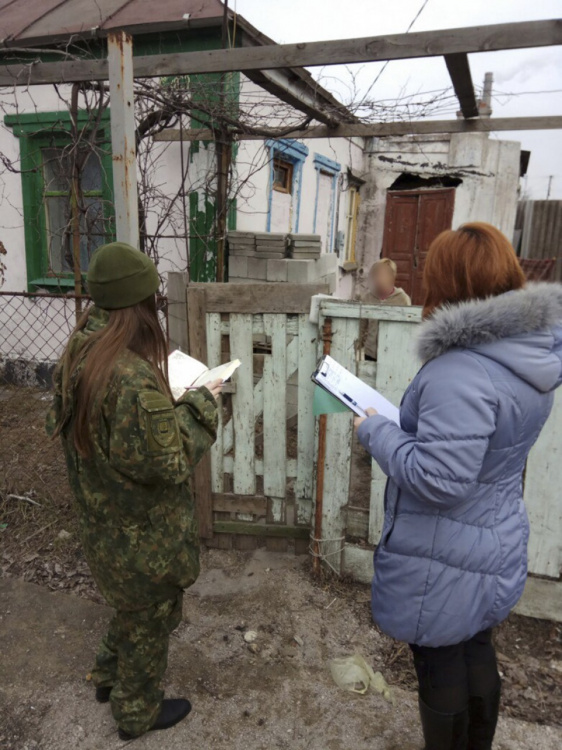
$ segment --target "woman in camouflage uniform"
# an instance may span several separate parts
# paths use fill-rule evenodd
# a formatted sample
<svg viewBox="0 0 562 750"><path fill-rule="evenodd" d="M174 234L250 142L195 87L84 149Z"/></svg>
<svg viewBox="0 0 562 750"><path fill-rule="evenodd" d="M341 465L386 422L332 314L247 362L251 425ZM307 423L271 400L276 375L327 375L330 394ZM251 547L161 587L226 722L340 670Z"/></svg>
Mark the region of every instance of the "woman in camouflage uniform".
<svg viewBox="0 0 562 750"><path fill-rule="evenodd" d="M55 372L55 398L46 423L50 436L62 438L71 487L77 503L84 552L99 589L116 612L103 639L92 674L98 701L110 703L122 740L138 736L151 729L169 728L185 717L191 708L187 699L164 700L160 684L167 665L168 637L181 621L183 589L193 584L199 573L198 535L188 480L193 467L214 442L216 435L218 382L197 390L188 390L174 403L167 381L167 345L157 317L155 297L159 282L155 265L146 255L123 243L113 243L100 248L92 257L87 284L94 303L80 321Z"/></svg>

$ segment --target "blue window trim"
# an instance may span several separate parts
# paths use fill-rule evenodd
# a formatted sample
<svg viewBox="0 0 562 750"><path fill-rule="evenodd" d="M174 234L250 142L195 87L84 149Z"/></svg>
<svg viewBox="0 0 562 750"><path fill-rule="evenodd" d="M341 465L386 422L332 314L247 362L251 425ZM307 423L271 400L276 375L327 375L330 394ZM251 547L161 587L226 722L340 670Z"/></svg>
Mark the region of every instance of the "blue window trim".
<svg viewBox="0 0 562 750"><path fill-rule="evenodd" d="M294 164L293 175L291 190L292 198L294 202L295 227L290 229L296 233L299 229L301 196L303 165L309 153L309 148L304 144L292 139L286 139L272 140L270 139L266 141L266 146L269 150L270 173L269 178L268 208L266 228L267 233L271 231L272 202L274 193L273 184L274 171L273 166L273 162L275 158L280 158Z"/></svg>
<svg viewBox="0 0 562 750"><path fill-rule="evenodd" d="M316 194L314 210L313 229L313 233L317 234L317 221L319 192L320 176L321 172L327 173L332 176L331 201L331 223L329 240L326 252L334 252L334 241L335 205L338 178L341 171L341 165L337 162L320 154L315 153L313 161L317 173L316 186Z"/></svg>

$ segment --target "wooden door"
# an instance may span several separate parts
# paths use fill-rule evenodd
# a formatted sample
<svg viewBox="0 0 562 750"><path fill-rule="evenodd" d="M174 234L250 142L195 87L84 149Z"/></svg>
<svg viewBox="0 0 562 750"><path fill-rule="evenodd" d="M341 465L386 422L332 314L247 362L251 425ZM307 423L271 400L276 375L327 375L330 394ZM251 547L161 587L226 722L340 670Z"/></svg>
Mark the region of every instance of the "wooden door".
<svg viewBox="0 0 562 750"><path fill-rule="evenodd" d="M432 190L414 191L388 191L387 200L382 256L392 258L398 266L397 285L401 287L411 296L413 304L423 304L422 278L425 260L430 244L440 232L451 227L454 207L454 188Z"/></svg>

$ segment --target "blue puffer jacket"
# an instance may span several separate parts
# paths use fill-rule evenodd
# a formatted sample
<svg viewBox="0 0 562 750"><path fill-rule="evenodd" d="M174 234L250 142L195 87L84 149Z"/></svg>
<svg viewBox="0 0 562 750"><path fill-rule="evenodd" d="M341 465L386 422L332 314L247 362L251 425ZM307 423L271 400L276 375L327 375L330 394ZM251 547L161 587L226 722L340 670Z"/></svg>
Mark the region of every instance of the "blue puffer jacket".
<svg viewBox="0 0 562 750"><path fill-rule="evenodd" d="M456 644L502 621L521 597L526 579L529 526L522 498L522 476L528 454L551 411L554 390L562 382L562 284L529 284L525 289L484 300L472 301L440 309L420 329L419 352L424 363L403 397L400 414L401 428L380 415L366 419L359 428L358 438L388 476L382 537L376 552L372 597L373 617L385 633L397 639L432 647Z"/></svg>

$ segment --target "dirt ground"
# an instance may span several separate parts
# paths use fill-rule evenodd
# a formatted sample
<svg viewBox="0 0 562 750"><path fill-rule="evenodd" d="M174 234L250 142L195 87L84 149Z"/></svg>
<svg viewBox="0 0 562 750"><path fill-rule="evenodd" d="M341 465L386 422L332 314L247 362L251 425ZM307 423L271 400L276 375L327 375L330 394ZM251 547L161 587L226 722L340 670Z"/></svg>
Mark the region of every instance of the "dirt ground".
<svg viewBox="0 0 562 750"><path fill-rule="evenodd" d="M227 748L373 748L407 750L421 747L415 708L415 680L408 648L382 635L370 621L368 588L348 581L312 579L307 557L279 556L260 550L252 554L212 551L204 554L204 575L186 597L185 621L173 638L168 683L169 695L186 693L194 699L194 714L183 727L166 734L166 740L145 738L137 746L172 748L188 746ZM0 389L0 568L2 597L0 627L0 747L9 750L109 749L118 746L109 710L93 702L92 691L85 678L108 613L94 585L76 537L76 525L60 447L46 440L43 430L44 414L49 402L45 392L26 389L25 398L9 389ZM562 746L562 625L512 615L495 634L503 680L502 717L497 748L551 749ZM332 682L327 666L329 659L359 651L396 689L396 707L390 706L374 693L361 698L341 692ZM257 629L259 653L251 654L242 638L244 629Z"/></svg>
<svg viewBox="0 0 562 750"><path fill-rule="evenodd" d="M171 639L170 661L165 685L168 696L188 695L194 706L190 718L167 732L150 734L134 742L137 748L172 750L189 747L237 750L341 750L418 750L422 745L416 712L416 694L401 685L410 680L404 654L369 623L366 589L350 585L313 582L307 559L259 550L253 553L214 551L204 554L204 574L185 597L184 621ZM1 598L2 660L0 664L1 746L7 750L110 750L121 747L108 705L98 705L87 677L96 644L111 614L107 608L82 597L50 592L43 587L7 578L0 581ZM345 693L333 683L328 667L331 658L357 653L382 670L394 690L394 706L372 691L364 696ZM509 717L503 709L495 750L550 750L562 746L562 726L529 724ZM257 631L257 653L251 652L242 635L249 629Z"/></svg>

